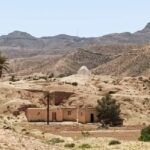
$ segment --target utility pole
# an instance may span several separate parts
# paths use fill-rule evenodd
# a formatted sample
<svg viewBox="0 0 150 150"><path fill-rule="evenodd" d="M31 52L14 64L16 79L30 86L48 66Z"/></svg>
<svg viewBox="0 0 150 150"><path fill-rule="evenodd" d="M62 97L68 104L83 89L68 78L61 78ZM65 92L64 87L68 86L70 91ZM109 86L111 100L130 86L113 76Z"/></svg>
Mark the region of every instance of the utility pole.
<svg viewBox="0 0 150 150"><path fill-rule="evenodd" d="M77 119L76 117L77 121L76 119L77 123L79 123L79 105L77 103L77 113L76 115Z"/></svg>
<svg viewBox="0 0 150 150"><path fill-rule="evenodd" d="M77 123L79 123L79 107L77 107Z"/></svg>
<svg viewBox="0 0 150 150"><path fill-rule="evenodd" d="M49 102L51 101L49 99L50 97L48 92L47 97L47 125L49 125Z"/></svg>

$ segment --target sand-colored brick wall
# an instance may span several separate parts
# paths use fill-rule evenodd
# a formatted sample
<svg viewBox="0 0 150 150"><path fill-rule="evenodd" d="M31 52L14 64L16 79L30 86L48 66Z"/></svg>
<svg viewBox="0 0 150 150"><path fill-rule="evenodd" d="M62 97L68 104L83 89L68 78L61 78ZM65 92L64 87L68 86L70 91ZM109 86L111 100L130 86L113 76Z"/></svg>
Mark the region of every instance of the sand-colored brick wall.
<svg viewBox="0 0 150 150"><path fill-rule="evenodd" d="M51 108L50 106L49 117L49 121L55 121L53 122L62 121L75 121L76 123L77 119L79 123L90 123L91 121L91 114L93 114L93 122L97 122L97 114L95 109L93 108L78 108L80 109L74 108L63 108L59 107ZM46 121L47 119L47 109L45 108L28 108L26 112L26 116L29 122L30 121Z"/></svg>
<svg viewBox="0 0 150 150"><path fill-rule="evenodd" d="M28 108L26 111L26 116L28 121L46 121L47 119L47 109L45 108ZM63 116L62 109L60 108L53 108L51 109L50 107L49 116L49 121L63 121ZM56 113L56 120L53 120L52 115L52 113Z"/></svg>
<svg viewBox="0 0 150 150"><path fill-rule="evenodd" d="M44 108L28 108L26 111L26 116L28 121L46 121L47 113L46 114L46 109Z"/></svg>
<svg viewBox="0 0 150 150"><path fill-rule="evenodd" d="M63 120L66 121L76 121L77 119L77 112L76 108L63 108Z"/></svg>
<svg viewBox="0 0 150 150"><path fill-rule="evenodd" d="M59 122L63 121L63 112L61 108L50 108L50 112L49 117L50 121L54 121L55 121L55 120L53 120L52 115L54 113L56 113L56 117L56 121L59 121Z"/></svg>
<svg viewBox="0 0 150 150"><path fill-rule="evenodd" d="M97 122L97 113L95 108L86 108L85 111L85 117L86 123L90 123L91 121L91 114L95 115L94 116L94 122Z"/></svg>
<svg viewBox="0 0 150 150"><path fill-rule="evenodd" d="M78 114L78 122L82 123L86 123L86 115L85 117L86 113L85 109L79 109Z"/></svg>
<svg viewBox="0 0 150 150"><path fill-rule="evenodd" d="M80 109L74 108L63 108L63 121L77 121L77 117L78 118L78 122L81 123L90 123L91 121L91 115L92 113L94 117L94 121L92 122L97 122L97 117L96 110L93 108L78 108Z"/></svg>

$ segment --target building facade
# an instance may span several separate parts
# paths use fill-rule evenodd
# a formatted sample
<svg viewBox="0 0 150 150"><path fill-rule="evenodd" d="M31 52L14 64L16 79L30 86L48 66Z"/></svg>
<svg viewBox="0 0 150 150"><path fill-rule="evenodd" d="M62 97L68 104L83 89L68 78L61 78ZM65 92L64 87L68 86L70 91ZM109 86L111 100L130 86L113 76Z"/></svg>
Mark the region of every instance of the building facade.
<svg viewBox="0 0 150 150"><path fill-rule="evenodd" d="M51 107L49 111L49 121L51 122L55 122L70 121L82 123L92 123L97 122L97 116L96 109L91 107L80 108L72 107L63 107L58 106L54 107ZM47 109L45 108L28 108L25 113L28 121L31 122L43 122L47 121Z"/></svg>

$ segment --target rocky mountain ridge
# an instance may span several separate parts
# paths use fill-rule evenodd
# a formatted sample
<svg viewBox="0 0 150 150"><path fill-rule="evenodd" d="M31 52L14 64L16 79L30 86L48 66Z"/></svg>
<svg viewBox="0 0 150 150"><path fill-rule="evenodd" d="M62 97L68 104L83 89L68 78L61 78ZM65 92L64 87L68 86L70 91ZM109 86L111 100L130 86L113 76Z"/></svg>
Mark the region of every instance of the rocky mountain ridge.
<svg viewBox="0 0 150 150"><path fill-rule="evenodd" d="M48 73L53 73L58 76L63 74L63 76L72 74L76 72L83 65L87 66L89 69L93 70L94 73L99 74L128 75L140 75L149 73L149 69L150 67L148 62L149 56L149 46L144 45L149 45L150 39L150 22L145 27L145 28L141 30L134 33L129 33L129 32L109 34L101 37L84 38L62 34L60 35L45 37L38 38L31 35L25 32L15 31L7 35L0 36L0 51L10 59L10 67L12 72L16 72L19 74L29 74L37 72ZM135 63L137 67L134 70L131 66ZM142 72L141 70L142 65L145 68ZM143 50L147 49L145 54L143 54ZM136 54L131 56L135 51L136 48ZM115 69L121 70L119 71Z"/></svg>

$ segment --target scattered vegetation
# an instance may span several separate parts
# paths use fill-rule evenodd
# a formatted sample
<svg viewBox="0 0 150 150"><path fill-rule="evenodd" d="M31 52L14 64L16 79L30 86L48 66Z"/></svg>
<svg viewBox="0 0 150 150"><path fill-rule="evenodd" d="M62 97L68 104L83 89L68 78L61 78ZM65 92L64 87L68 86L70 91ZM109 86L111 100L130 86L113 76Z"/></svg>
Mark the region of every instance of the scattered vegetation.
<svg viewBox="0 0 150 150"><path fill-rule="evenodd" d="M91 134L87 131L81 131L82 136L85 137L89 137L90 135Z"/></svg>
<svg viewBox="0 0 150 150"><path fill-rule="evenodd" d="M54 77L54 73L50 73L52 74L49 74L48 78L53 78Z"/></svg>
<svg viewBox="0 0 150 150"><path fill-rule="evenodd" d="M15 82L15 76L13 74L10 79L10 81Z"/></svg>
<svg viewBox="0 0 150 150"><path fill-rule="evenodd" d="M75 147L75 144L74 143L68 143L63 146L67 148L71 148Z"/></svg>
<svg viewBox="0 0 150 150"><path fill-rule="evenodd" d="M111 126L116 126L120 125L119 126L123 124L123 120L120 116L120 112L121 112L120 108L120 104L117 104L115 99L112 99L111 95L109 94L108 94L100 100L97 101L98 103L97 107L96 107L98 115L97 116L99 120L102 125L102 127L104 127L108 125Z"/></svg>
<svg viewBox="0 0 150 150"><path fill-rule="evenodd" d="M12 114L16 117L20 115L20 113L17 109L16 111L13 111Z"/></svg>
<svg viewBox="0 0 150 150"><path fill-rule="evenodd" d="M78 86L78 83L77 82L73 82L72 85L74 86Z"/></svg>
<svg viewBox="0 0 150 150"><path fill-rule="evenodd" d="M111 140L109 143L109 145L114 145L121 144L121 142L117 140Z"/></svg>
<svg viewBox="0 0 150 150"><path fill-rule="evenodd" d="M63 143L65 141L63 139L57 138L53 138L49 141L47 142L51 144Z"/></svg>
<svg viewBox="0 0 150 150"><path fill-rule="evenodd" d="M2 55L0 51L0 78L1 78L4 70L7 71L8 71L8 67L7 58L3 56Z"/></svg>
<svg viewBox="0 0 150 150"><path fill-rule="evenodd" d="M84 149L88 148L92 148L91 145L87 144L83 144L79 146L79 148Z"/></svg>
<svg viewBox="0 0 150 150"><path fill-rule="evenodd" d="M150 142L150 124L149 126L142 129L141 132L141 136L139 138L140 142L141 141L149 142L148 141Z"/></svg>
<svg viewBox="0 0 150 150"><path fill-rule="evenodd" d="M16 78L15 75L12 75L10 79L9 80L9 81L14 82L18 81L20 80Z"/></svg>
<svg viewBox="0 0 150 150"><path fill-rule="evenodd" d="M139 77L138 78L139 81L143 81L143 77L141 76Z"/></svg>

